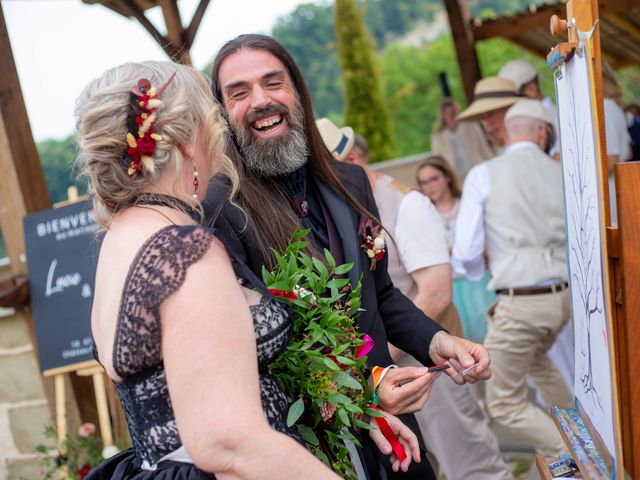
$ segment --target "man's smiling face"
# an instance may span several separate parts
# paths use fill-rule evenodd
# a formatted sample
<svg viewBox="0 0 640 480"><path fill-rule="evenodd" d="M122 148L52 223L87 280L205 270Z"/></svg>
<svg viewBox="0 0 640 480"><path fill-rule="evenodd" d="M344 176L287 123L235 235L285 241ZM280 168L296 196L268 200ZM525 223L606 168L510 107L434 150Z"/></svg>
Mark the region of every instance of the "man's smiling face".
<svg viewBox="0 0 640 480"><path fill-rule="evenodd" d="M222 99L229 118L230 125L236 135L240 149L247 164L255 173L266 176L283 175L297 169L306 162L307 150L304 132L302 109L298 100L296 91L287 69L277 57L265 50L249 49L243 48L225 58L219 68L218 79L222 94Z"/></svg>

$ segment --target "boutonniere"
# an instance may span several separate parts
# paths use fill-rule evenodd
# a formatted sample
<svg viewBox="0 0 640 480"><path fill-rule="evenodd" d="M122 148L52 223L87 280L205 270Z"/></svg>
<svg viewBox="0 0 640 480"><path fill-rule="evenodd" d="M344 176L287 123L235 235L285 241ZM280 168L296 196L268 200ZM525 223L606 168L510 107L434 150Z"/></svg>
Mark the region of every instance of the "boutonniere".
<svg viewBox="0 0 640 480"><path fill-rule="evenodd" d="M384 232L380 224L375 224L370 218L363 216L360 221L358 232L362 236L363 240L361 247L365 252L370 260L370 271L375 270L377 262L381 260L384 256L386 251L386 245L384 237Z"/></svg>

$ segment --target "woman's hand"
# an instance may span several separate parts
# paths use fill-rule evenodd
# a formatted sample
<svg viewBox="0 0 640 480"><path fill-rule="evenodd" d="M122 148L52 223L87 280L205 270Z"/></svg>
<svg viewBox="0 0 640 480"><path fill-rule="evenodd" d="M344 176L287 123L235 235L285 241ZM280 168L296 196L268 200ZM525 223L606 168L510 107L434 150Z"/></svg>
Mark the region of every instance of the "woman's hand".
<svg viewBox="0 0 640 480"><path fill-rule="evenodd" d="M391 429L404 449L406 457L402 462L394 452L391 445L384 436L379 428L375 418L370 418L370 423L374 428L369 431L370 438L384 455L390 455L390 462L394 472L401 470L406 473L413 459L417 464L421 462L420 450L418 440L415 434L400 420L394 416L386 412L379 410L384 416Z"/></svg>
<svg viewBox="0 0 640 480"><path fill-rule="evenodd" d="M383 378L378 387L378 396L380 408L395 415L406 413L412 413L421 410L425 405L434 382L438 377L440 373L430 373L426 367L404 367L390 369Z"/></svg>

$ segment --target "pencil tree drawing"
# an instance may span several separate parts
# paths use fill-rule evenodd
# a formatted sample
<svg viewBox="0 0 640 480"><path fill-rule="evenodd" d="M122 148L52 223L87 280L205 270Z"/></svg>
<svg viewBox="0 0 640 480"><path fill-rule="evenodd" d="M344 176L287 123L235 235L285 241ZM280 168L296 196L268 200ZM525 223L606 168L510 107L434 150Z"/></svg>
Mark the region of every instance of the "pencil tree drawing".
<svg viewBox="0 0 640 480"><path fill-rule="evenodd" d="M593 351L593 342L601 341L599 333L603 327L604 310L603 284L601 262L600 228L596 179L597 179L592 132L590 122L591 114L586 101L575 98L581 94L575 89L569 89L568 110L566 129L563 134L568 136L568 148L564 151L563 160L566 169L568 182L565 183L567 201L568 225L570 277L573 297L574 321L580 322L579 336L576 340L580 349L579 367L577 372L584 394L591 396L594 403L602 410L604 406L594 378Z"/></svg>

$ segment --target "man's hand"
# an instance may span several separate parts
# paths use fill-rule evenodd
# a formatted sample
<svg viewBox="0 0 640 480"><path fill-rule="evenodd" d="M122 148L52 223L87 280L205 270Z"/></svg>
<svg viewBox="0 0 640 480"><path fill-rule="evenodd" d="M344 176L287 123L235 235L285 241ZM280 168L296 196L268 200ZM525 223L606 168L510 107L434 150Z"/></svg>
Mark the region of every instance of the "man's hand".
<svg viewBox="0 0 640 480"><path fill-rule="evenodd" d="M391 429L403 447L407 456L404 461L400 462L400 460L394 453L390 444L379 429L375 418L370 418L370 423L374 428L369 431L370 438L384 455L391 455L390 460L393 471L397 472L401 470L406 473L413 459L417 464L421 462L420 452L418 440L415 434L400 420L394 416L386 412L382 412Z"/></svg>
<svg viewBox="0 0 640 480"><path fill-rule="evenodd" d="M466 339L451 335L444 331L439 331L434 336L429 346L429 357L437 364L448 362L451 368L444 371L457 383L462 384L466 382L474 383L480 380L485 380L491 377L490 358L486 349L481 345Z"/></svg>
<svg viewBox="0 0 640 480"><path fill-rule="evenodd" d="M378 396L380 408L395 415L405 413L412 413L421 410L426 402L434 382L440 373L429 373L427 368L403 367L403 368L391 368L383 378L378 387Z"/></svg>

